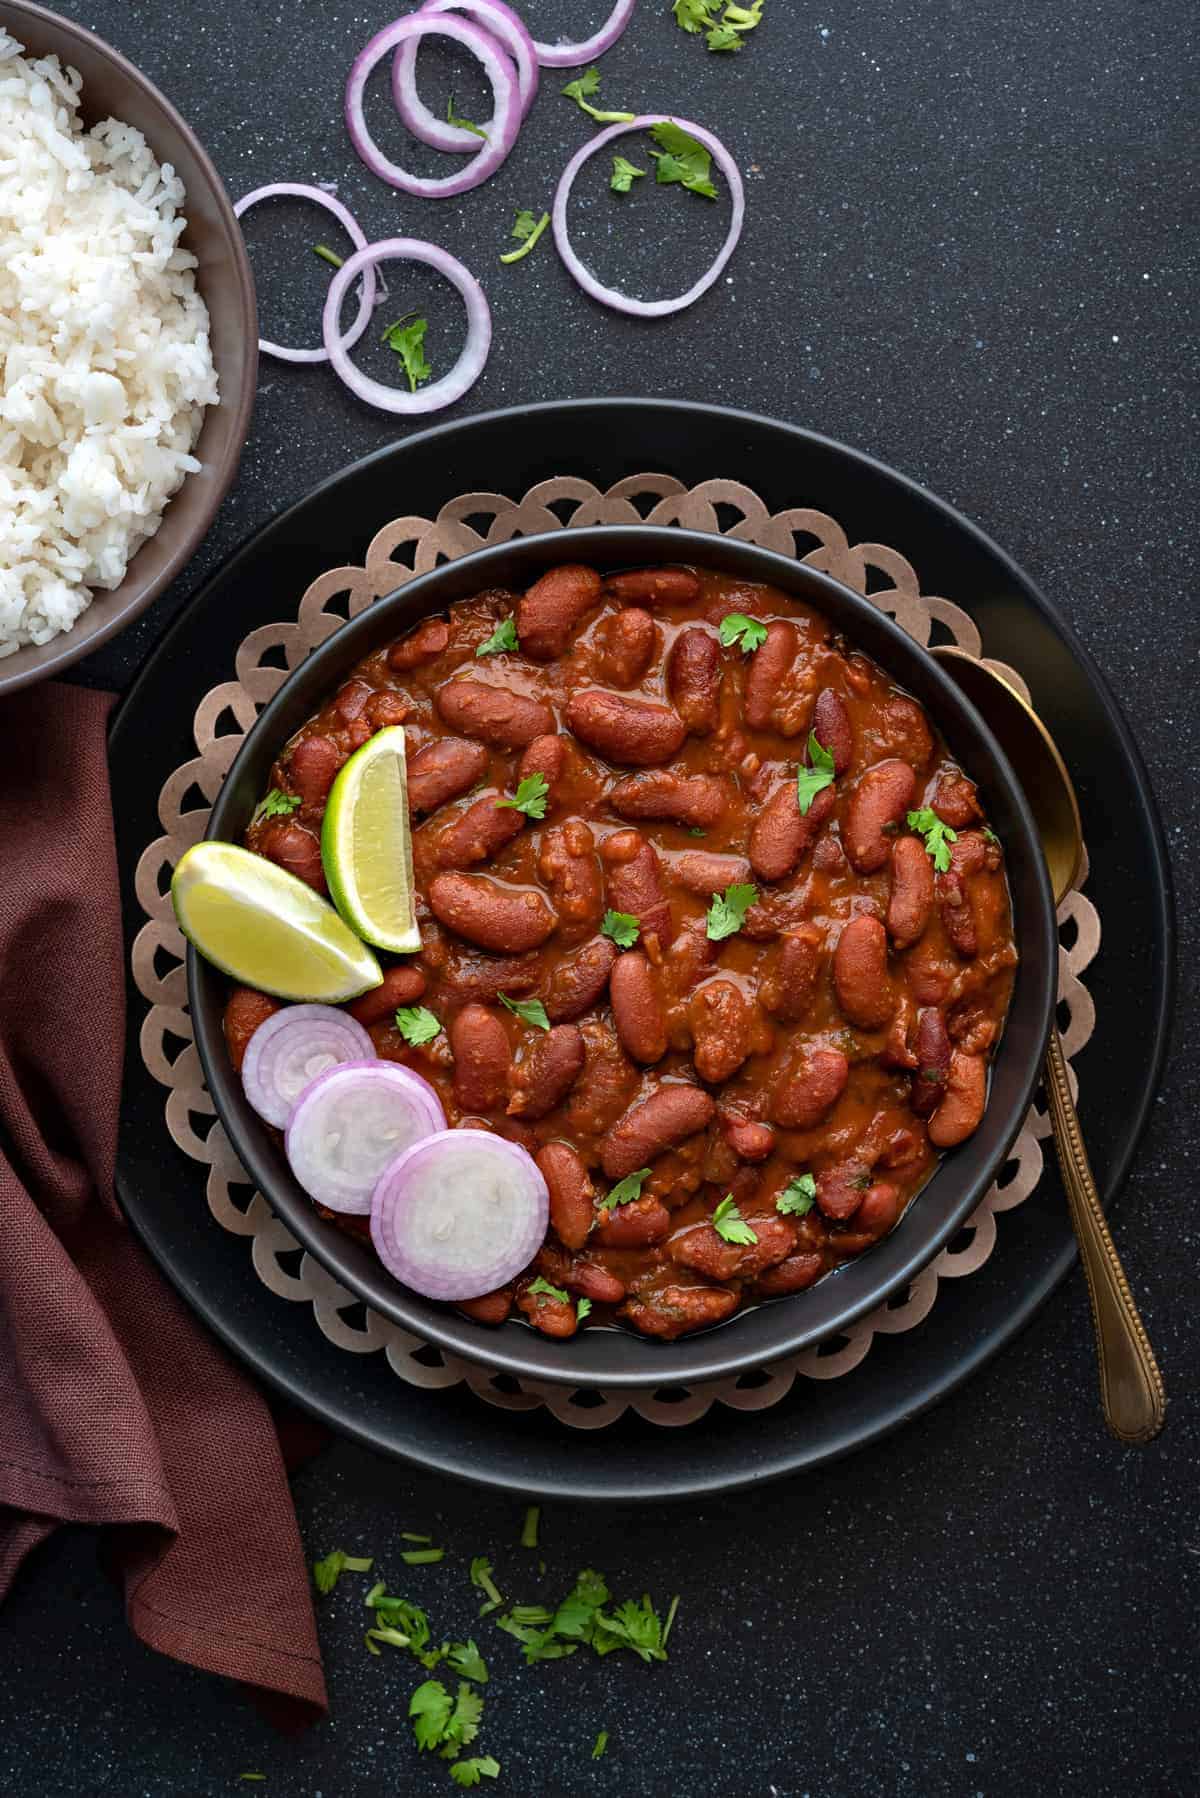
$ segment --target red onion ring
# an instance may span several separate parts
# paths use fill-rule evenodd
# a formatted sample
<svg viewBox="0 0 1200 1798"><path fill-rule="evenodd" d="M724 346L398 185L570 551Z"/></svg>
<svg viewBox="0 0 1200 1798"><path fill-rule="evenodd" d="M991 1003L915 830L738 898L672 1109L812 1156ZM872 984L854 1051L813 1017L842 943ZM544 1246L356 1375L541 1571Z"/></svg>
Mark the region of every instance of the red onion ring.
<svg viewBox="0 0 1200 1798"><path fill-rule="evenodd" d="M634 12L635 0L617 0L609 19L591 38L577 44L561 43L551 45L536 41L534 45L539 62L543 67L570 68L582 66L602 56L623 34Z"/></svg>
<svg viewBox="0 0 1200 1798"><path fill-rule="evenodd" d="M401 238L381 241L356 252L335 275L328 292L323 317L323 335L333 369L359 398L383 411L414 416L444 408L465 394L478 378L488 360L492 331L490 310L480 283L453 255L438 246L419 240ZM458 289L466 304L468 329L463 349L451 372L430 386L411 393L387 386L360 372L350 360L345 342L339 335L339 313L349 286L361 272L387 260L408 260L427 264L446 277Z"/></svg>
<svg viewBox="0 0 1200 1798"><path fill-rule="evenodd" d="M464 12L478 19L483 29L495 37L515 67L523 120L536 97L539 79L538 61L532 38L518 15L501 0L426 0L420 11L429 14ZM441 151L478 152L482 141L477 135L437 117L424 104L416 89L417 45L407 41L398 48L392 65L392 90L397 113L409 131L420 141ZM484 130L490 136L494 122L489 120Z"/></svg>
<svg viewBox="0 0 1200 1798"><path fill-rule="evenodd" d="M515 142L522 121L516 72L493 35L451 14L430 15L420 11L396 20L377 34L354 61L348 78L345 100L345 118L353 146L367 167L377 176L402 191L424 198L452 197L469 191L488 179L503 163ZM376 146L364 121L363 98L366 82L373 69L392 49L427 36L447 37L473 53L482 66L495 94L491 134L486 141L480 139L478 152L467 168L454 176L438 179L416 177L389 160Z"/></svg>
<svg viewBox="0 0 1200 1798"><path fill-rule="evenodd" d="M274 183L254 190L235 203L234 214L240 219L246 211L261 201L279 196L292 196L307 199L324 208L336 218L359 251L366 247L367 238L348 209L335 195L321 188L299 183ZM358 314L341 341L349 349L360 339L370 320L375 302L376 276L371 268L364 275ZM292 363L319 363L329 359L328 349L300 350L278 345L261 338L258 346L261 353Z"/></svg>
<svg viewBox="0 0 1200 1798"><path fill-rule="evenodd" d="M741 234L745 208L744 189L739 170L728 150L714 135L691 122L666 115L642 115L629 122L611 125L582 147L569 162L560 179L552 207L552 225L555 242L563 262L578 284L593 298L629 316L645 318L660 317L680 311L698 299L716 282L732 255ZM566 220L567 206L572 185L582 166L595 154L621 135L643 130L663 122L675 122L709 150L730 188L732 207L729 233L711 266L695 285L677 299L640 302L603 285L587 271L570 244Z"/></svg>

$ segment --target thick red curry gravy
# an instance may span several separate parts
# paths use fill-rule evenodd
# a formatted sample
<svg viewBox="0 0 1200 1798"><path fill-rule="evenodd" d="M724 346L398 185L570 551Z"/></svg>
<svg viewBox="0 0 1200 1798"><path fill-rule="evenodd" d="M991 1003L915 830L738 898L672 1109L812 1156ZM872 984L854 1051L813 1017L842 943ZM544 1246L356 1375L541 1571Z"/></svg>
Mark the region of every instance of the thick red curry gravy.
<svg viewBox="0 0 1200 1798"><path fill-rule="evenodd" d="M380 1056L410 1065L436 1086L450 1123L493 1129L535 1154L551 1191L551 1228L535 1263L513 1287L460 1307L477 1319L500 1323L514 1307L552 1337L576 1332L576 1296L593 1301L588 1325L618 1318L663 1339L724 1319L744 1303L799 1291L888 1233L946 1150L973 1132L985 1108L988 1060L1003 1026L1017 960L1001 846L987 828L975 790L918 704L811 609L776 590L697 570L649 570L610 578L573 565L546 573L525 596L490 590L366 658L281 752L271 782L302 802L290 817L252 824L244 841L324 892L318 833L335 772L376 728L405 725L422 951L387 968L384 984L347 1008L368 1027ZM225 1030L234 1062L275 1001L241 988L229 1000ZM758 892L737 933L710 941L705 922L713 895L745 882ZM801 814L796 788L811 730L833 757L837 776ZM926 806L957 834L942 873L906 814ZM408 1047L393 1020L398 1005L432 1010L444 1031L422 1047ZM495 804L537 771L550 787L543 821ZM718 625L734 612L768 624L767 638L751 653L720 643ZM729 1243L708 1220L729 1194L757 1240ZM776 1200L802 1173L814 1176L816 1201L804 1215L777 1211ZM637 945L622 950L600 929L608 910L638 919ZM477 658L476 651L511 616L522 648ZM600 1204L616 1183L649 1167L639 1198L607 1209ZM526 1024L499 1000L542 1000L552 1029ZM571 1295L570 1302L527 1290L535 1276ZM335 1220L364 1235L367 1219Z"/></svg>

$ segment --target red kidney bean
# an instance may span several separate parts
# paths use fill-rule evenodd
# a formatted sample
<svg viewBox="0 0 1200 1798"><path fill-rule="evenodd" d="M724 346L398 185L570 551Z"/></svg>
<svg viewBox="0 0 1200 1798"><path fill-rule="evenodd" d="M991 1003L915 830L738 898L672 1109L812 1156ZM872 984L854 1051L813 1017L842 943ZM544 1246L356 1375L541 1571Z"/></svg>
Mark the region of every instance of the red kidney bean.
<svg viewBox="0 0 1200 1798"><path fill-rule="evenodd" d="M626 1297L626 1284L615 1275L594 1262L566 1254L547 1243L538 1253L535 1264L538 1272L551 1283L598 1303L616 1305Z"/></svg>
<svg viewBox="0 0 1200 1798"><path fill-rule="evenodd" d="M844 701L834 688L825 688L818 695L813 711L812 728L819 743L832 755L836 774L840 776L848 770L853 759L854 741L850 716Z"/></svg>
<svg viewBox="0 0 1200 1798"><path fill-rule="evenodd" d="M891 836L886 831L902 823L913 801L915 779L912 768L905 761L890 759L873 765L858 780L850 797L842 832L843 845L853 867L860 873L874 873L884 866L891 850Z"/></svg>
<svg viewBox="0 0 1200 1798"><path fill-rule="evenodd" d="M549 570L536 581L519 601L516 610L516 628L522 654L540 661L550 661L565 653L582 618L601 597L602 583L596 571L581 565L567 564Z"/></svg>
<svg viewBox="0 0 1200 1798"><path fill-rule="evenodd" d="M564 926L594 925L598 920L603 909L603 880L591 830L581 819L571 819L563 825L546 830L539 841L538 876L549 889L555 909Z"/></svg>
<svg viewBox="0 0 1200 1798"><path fill-rule="evenodd" d="M824 1216L836 1221L845 1221L857 1211L870 1184L870 1169L867 1163L859 1158L840 1163L819 1173L816 1178L817 1206Z"/></svg>
<svg viewBox="0 0 1200 1798"><path fill-rule="evenodd" d="M610 1015L602 1013L584 1018L580 1026L585 1039L586 1057L584 1074L569 1097L567 1105L567 1124L570 1132L578 1137L596 1138L608 1131L627 1108L638 1081L638 1072L621 1047Z"/></svg>
<svg viewBox="0 0 1200 1798"><path fill-rule="evenodd" d="M891 882L887 913L887 929L897 950L909 949L924 933L932 910L934 895L933 865L921 839L915 836L901 836L893 843L891 855Z"/></svg>
<svg viewBox="0 0 1200 1798"><path fill-rule="evenodd" d="M287 778L290 789L300 797L305 808L317 810L323 807L333 782L344 758L337 746L330 738L319 736L306 736L291 751L287 766Z"/></svg>
<svg viewBox="0 0 1200 1798"><path fill-rule="evenodd" d="M402 724L409 715L411 708L408 702L398 693L386 691L375 691L367 702L365 710L366 720L372 732Z"/></svg>
<svg viewBox="0 0 1200 1798"><path fill-rule="evenodd" d="M259 839L260 853L322 894L326 893L326 883L323 870L320 845L316 837L299 824L292 822L274 822L266 828Z"/></svg>
<svg viewBox="0 0 1200 1798"><path fill-rule="evenodd" d="M676 710L691 734L708 735L718 726L721 671L721 652L718 638L702 628L692 627L680 632L673 643L667 662L667 691Z"/></svg>
<svg viewBox="0 0 1200 1798"><path fill-rule="evenodd" d="M725 1288L708 1286L669 1286L648 1294L631 1298L622 1309L622 1313L641 1333L670 1341L687 1332L719 1323L732 1314L739 1302L737 1294Z"/></svg>
<svg viewBox="0 0 1200 1798"><path fill-rule="evenodd" d="M334 703L334 711L340 723L348 726L362 715L374 691L370 684L360 679L352 679L340 689Z"/></svg>
<svg viewBox="0 0 1200 1798"><path fill-rule="evenodd" d="M967 1054L956 1047L952 1053L946 1091L941 1103L930 1120L928 1128L929 1140L936 1148L945 1149L961 1143L974 1132L982 1118L986 1100L987 1066L985 1057Z"/></svg>
<svg viewBox="0 0 1200 1798"><path fill-rule="evenodd" d="M888 970L888 948L885 927L876 917L860 913L842 927L833 957L833 981L838 1004L847 1021L859 1028L871 1031L885 1028L892 1018L895 1008L895 998Z"/></svg>
<svg viewBox="0 0 1200 1798"><path fill-rule="evenodd" d="M250 1039L261 1024L281 1008L280 1002L254 989L236 987L226 1004L223 1016L223 1030L231 1062L235 1071L240 1072Z"/></svg>
<svg viewBox="0 0 1200 1798"><path fill-rule="evenodd" d="M465 1006L451 1021L447 1032L454 1057L454 1092L457 1103L465 1111L486 1113L503 1104L507 1089L511 1056L507 1033L498 1016L483 1005Z"/></svg>
<svg viewBox="0 0 1200 1798"><path fill-rule="evenodd" d="M664 968L667 973L670 991L680 994L686 993L718 959L721 946L708 939L703 918L684 927L674 938L663 959Z"/></svg>
<svg viewBox="0 0 1200 1798"><path fill-rule="evenodd" d="M775 1132L768 1124L745 1118L735 1111L719 1111L720 1126L726 1142L740 1161L752 1164L758 1164L767 1160L773 1151L775 1143Z"/></svg>
<svg viewBox="0 0 1200 1798"><path fill-rule="evenodd" d="M942 773L938 778L930 807L944 823L957 830L963 830L984 816L978 801L976 785L965 776Z"/></svg>
<svg viewBox="0 0 1200 1798"><path fill-rule="evenodd" d="M688 1007L688 1016L694 1043L693 1059L696 1070L702 1079L711 1084L719 1084L730 1078L749 1055L752 1018L750 1007L740 987L730 980L716 979L705 983L692 994Z"/></svg>
<svg viewBox="0 0 1200 1798"><path fill-rule="evenodd" d="M600 1249L625 1249L651 1247L665 1241L671 1230L670 1213L658 1199L646 1195L625 1205L601 1210L597 1213L594 1235Z"/></svg>
<svg viewBox="0 0 1200 1798"><path fill-rule="evenodd" d="M428 744L413 756L407 767L408 806L413 814L430 813L449 800L459 796L483 777L488 767L488 751L480 744L452 738L442 738Z"/></svg>
<svg viewBox="0 0 1200 1798"><path fill-rule="evenodd" d="M884 1235L893 1227L898 1218L900 1193L897 1187L889 1183L880 1182L868 1187L854 1216L855 1229L876 1237Z"/></svg>
<svg viewBox="0 0 1200 1798"><path fill-rule="evenodd" d="M524 748L536 738L554 733L554 717L549 705L506 688L468 679L449 680L436 691L435 704L445 722L469 737L503 749Z"/></svg>
<svg viewBox="0 0 1200 1798"><path fill-rule="evenodd" d="M947 1020L947 1029L955 1044L966 1053L975 1055L984 1054L992 1047L999 1033L999 1022L984 999L963 999L954 1006Z"/></svg>
<svg viewBox="0 0 1200 1798"><path fill-rule="evenodd" d="M524 750L518 768L518 781L540 774L545 780L549 791L547 801L548 806L553 804L556 785L561 779L566 767L568 748L568 741L563 735L551 734L535 738Z"/></svg>
<svg viewBox="0 0 1200 1798"><path fill-rule="evenodd" d="M618 1181L641 1167L650 1165L656 1157L706 1128L714 1115L715 1107L712 1098L698 1087L678 1082L660 1084L646 1097L634 1103L616 1123L605 1138L602 1151L602 1166L608 1179Z"/></svg>
<svg viewBox="0 0 1200 1798"><path fill-rule="evenodd" d="M518 957L480 957L463 950L448 961L440 976L449 994L459 1003L494 1003L502 993L511 996L530 992L537 985L541 970L541 958L534 953Z"/></svg>
<svg viewBox="0 0 1200 1798"><path fill-rule="evenodd" d="M771 1114L775 1122L789 1129L809 1129L819 1123L837 1102L846 1086L849 1074L849 1062L841 1052L827 1048L806 1046L801 1050L793 1071L781 1083L774 1094Z"/></svg>
<svg viewBox="0 0 1200 1798"><path fill-rule="evenodd" d="M531 889L506 886L486 875L447 873L437 875L429 884L428 902L436 918L447 927L479 947L511 955L539 947L555 930L558 920L541 892Z"/></svg>
<svg viewBox="0 0 1200 1798"><path fill-rule="evenodd" d="M725 810L729 796L727 784L717 777L701 774L685 776L662 769L620 780L609 792L609 802L620 817L627 819L668 821L691 827L707 828L717 823Z"/></svg>
<svg viewBox="0 0 1200 1798"><path fill-rule="evenodd" d="M583 1160L574 1148L564 1142L553 1141L544 1145L536 1154L536 1161L549 1189L550 1223L559 1239L569 1251L580 1250L587 1241L593 1225L595 1190Z"/></svg>
<svg viewBox="0 0 1200 1798"><path fill-rule="evenodd" d="M462 869L492 858L521 832L525 822L523 814L509 806L501 807L497 804L500 794L492 792L476 801L456 819L442 830L437 841L434 859L440 868Z"/></svg>
<svg viewBox="0 0 1200 1798"><path fill-rule="evenodd" d="M749 857L753 870L762 879L776 882L792 872L813 843L836 803L835 790L830 786L817 793L806 815L800 812L796 781L790 777L773 795L754 822L749 843Z"/></svg>
<svg viewBox="0 0 1200 1798"><path fill-rule="evenodd" d="M967 961L978 955L979 943L978 925L972 898L966 884L967 877L982 871L987 861L987 844L978 832L960 834L950 850L950 869L935 876L935 888L944 932L959 957Z"/></svg>
<svg viewBox="0 0 1200 1798"><path fill-rule="evenodd" d="M820 928L810 924L802 924L784 932L780 938L771 969L761 991L763 1005L783 1023L798 1023L805 1015L812 1000L820 967L824 938Z"/></svg>
<svg viewBox="0 0 1200 1798"><path fill-rule="evenodd" d="M633 950L618 957L612 969L609 982L610 1000L614 1019L623 1048L636 1061L648 1066L661 1059L667 1048L666 1015L657 973L643 952Z"/></svg>
<svg viewBox="0 0 1200 1798"><path fill-rule="evenodd" d="M598 634L600 651L599 671L603 679L618 688L627 688L640 682L654 655L657 634L654 621L648 612L637 608L629 608L612 616L604 622Z"/></svg>
<svg viewBox="0 0 1200 1798"><path fill-rule="evenodd" d="M750 883L752 871L748 860L740 856L702 851L687 851L675 855L669 865L669 877L686 890L703 898L708 898L732 884Z"/></svg>
<svg viewBox="0 0 1200 1798"><path fill-rule="evenodd" d="M727 1243L710 1223L693 1225L675 1233L667 1244L667 1257L677 1265L699 1273L715 1281L752 1278L767 1267L784 1260L795 1249L796 1228L783 1216L768 1216L750 1220L757 1240L748 1244Z"/></svg>
<svg viewBox="0 0 1200 1798"><path fill-rule="evenodd" d="M933 754L933 739L927 718L921 706L908 695L893 694L886 701L883 708L883 721L881 733L890 754L908 763L914 770L919 771L927 764Z"/></svg>
<svg viewBox="0 0 1200 1798"><path fill-rule="evenodd" d="M927 938L917 944L905 957L905 977L911 994L918 1005L941 1005L947 1001L957 970L947 961L944 951L934 942Z"/></svg>
<svg viewBox="0 0 1200 1798"><path fill-rule="evenodd" d="M607 985L618 953L615 944L606 937L598 936L591 939L574 953L559 960L552 969L544 995L545 1008L552 1024L574 1019L598 1003Z"/></svg>
<svg viewBox="0 0 1200 1798"><path fill-rule="evenodd" d="M699 596L700 580L692 571L681 568L651 568L609 576L605 584L608 592L623 604L690 604Z"/></svg>
<svg viewBox="0 0 1200 1798"><path fill-rule="evenodd" d="M395 671L409 670L435 659L445 651L449 644L450 626L444 619L427 619L406 636L391 646L387 656L388 666Z"/></svg>
<svg viewBox="0 0 1200 1798"><path fill-rule="evenodd" d="M499 1325L506 1321L511 1311L513 1299L512 1289L507 1287L474 1299L459 1301L456 1308L478 1322L491 1325Z"/></svg>
<svg viewBox="0 0 1200 1798"><path fill-rule="evenodd" d="M917 1059L909 1045L915 1019L915 1011L907 985L901 985L897 997L897 1007L889 1029L887 1040L879 1054L879 1061L886 1067L901 1070L909 1070L917 1066Z"/></svg>
<svg viewBox="0 0 1200 1798"><path fill-rule="evenodd" d="M578 1328L578 1318L575 1305L568 1301L554 1298L542 1292L535 1293L526 1287L518 1292L516 1303L535 1329L555 1339L566 1339L574 1336Z"/></svg>
<svg viewBox="0 0 1200 1798"><path fill-rule="evenodd" d="M575 1024L560 1024L545 1033L539 1032L537 1038L529 1043L522 1058L514 1065L510 1078L510 1095L507 1110L510 1115L536 1120L545 1117L561 1103L582 1072L585 1059L584 1039Z"/></svg>
<svg viewBox="0 0 1200 1798"><path fill-rule="evenodd" d="M366 716L362 715L355 719L345 726L342 734L345 740L347 755L362 747L369 739L373 731L373 727Z"/></svg>
<svg viewBox="0 0 1200 1798"><path fill-rule="evenodd" d="M606 895L609 908L637 918L641 929L641 943L655 959L658 949L668 948L675 934L670 905L664 891L661 866L655 849L635 830L618 831L604 840L600 853L604 864Z"/></svg>
<svg viewBox="0 0 1200 1798"><path fill-rule="evenodd" d="M651 702L629 699L623 695L599 688L588 688L572 693L564 710L568 724L578 738L610 762L632 766L652 766L669 761L682 746L687 732L682 720L672 708Z"/></svg>
<svg viewBox="0 0 1200 1798"><path fill-rule="evenodd" d="M355 1001L347 1007L349 1014L365 1027L387 1020L398 1008L412 1006L422 998L426 989L425 976L419 968L409 965L391 967L385 973L381 984Z"/></svg>
<svg viewBox="0 0 1200 1798"><path fill-rule="evenodd" d="M805 1289L818 1279L824 1270L825 1264L821 1254L809 1251L791 1255L783 1261L761 1273L756 1281L756 1290L762 1297L779 1297Z"/></svg>
<svg viewBox="0 0 1200 1798"><path fill-rule="evenodd" d="M916 1065L911 1084L910 1106L916 1117L929 1118L937 1110L945 1093L951 1065L951 1045L943 1013L937 1007L925 1007L918 1012L916 1042Z"/></svg>
<svg viewBox="0 0 1200 1798"><path fill-rule="evenodd" d="M749 658L745 678L743 711L746 724L752 729L765 730L770 726L774 710L797 655L798 639L794 625L787 621L777 620L768 625L766 640Z"/></svg>

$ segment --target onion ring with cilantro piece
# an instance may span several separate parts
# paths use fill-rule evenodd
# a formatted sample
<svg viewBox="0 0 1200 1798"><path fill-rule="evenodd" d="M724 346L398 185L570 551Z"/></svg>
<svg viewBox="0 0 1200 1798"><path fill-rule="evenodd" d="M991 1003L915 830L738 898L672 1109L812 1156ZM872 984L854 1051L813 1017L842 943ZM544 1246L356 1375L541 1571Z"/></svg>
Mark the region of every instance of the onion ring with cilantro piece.
<svg viewBox="0 0 1200 1798"><path fill-rule="evenodd" d="M323 334L333 369L356 396L383 411L408 415L418 415L447 407L463 396L479 377L487 361L492 333L490 309L479 281L451 254L435 244L416 239L398 238L375 243L355 253L335 275L328 292L323 317ZM451 372L429 386L410 394L384 384L363 373L352 363L339 333L339 313L349 287L362 271L391 260L423 262L456 286L466 305L468 329L463 348Z"/></svg>
<svg viewBox="0 0 1200 1798"><path fill-rule="evenodd" d="M552 225L555 242L563 262L578 284L593 298L629 316L644 318L662 317L681 311L696 301L717 281L733 254L741 235L745 208L744 187L735 160L717 137L694 123L667 115L645 115L608 127L580 149L566 166L558 185L552 208ZM606 286L588 271L571 246L567 225L567 208L573 183L585 163L620 136L666 123L674 124L707 149L728 184L732 203L729 231L717 256L703 276L681 297L650 302L637 300Z"/></svg>
<svg viewBox="0 0 1200 1798"><path fill-rule="evenodd" d="M345 95L345 120L354 149L371 172L397 189L421 198L450 198L479 186L500 168L514 145L523 118L516 71L494 35L450 13L435 15L419 11L396 20L374 36L352 64ZM494 111L488 138L478 140L478 152L466 168L452 176L438 179L415 176L391 161L376 145L365 122L363 103L366 83L375 66L391 51L408 44L415 46L426 36L448 39L471 52L480 63L494 93Z"/></svg>
<svg viewBox="0 0 1200 1798"><path fill-rule="evenodd" d="M420 12L434 15L449 12L465 12L496 40L515 67L522 119L528 114L538 91L539 65L533 40L521 18L501 0L426 0ZM392 67L392 93L398 116L414 137L429 146L445 152L479 152L480 135L438 117L423 103L416 88L417 42L405 41L397 48ZM490 137L495 123L491 119L479 128L484 138Z"/></svg>
<svg viewBox="0 0 1200 1798"><path fill-rule="evenodd" d="M534 47L542 67L569 68L583 66L599 58L621 37L631 20L636 0L618 0L607 22L590 38L582 42L549 44L535 41Z"/></svg>
<svg viewBox="0 0 1200 1798"><path fill-rule="evenodd" d="M278 197L294 197L306 199L324 208L335 217L349 236L357 251L366 248L367 238L347 207L330 192L322 188L300 183L276 183L261 187L244 196L234 206L235 216L240 219L246 211L262 201ZM371 318L375 302L376 278L372 267L364 273L358 314L341 341L349 349L361 338ZM318 363L330 360L327 348L295 349L259 338L259 348L262 353L290 363Z"/></svg>

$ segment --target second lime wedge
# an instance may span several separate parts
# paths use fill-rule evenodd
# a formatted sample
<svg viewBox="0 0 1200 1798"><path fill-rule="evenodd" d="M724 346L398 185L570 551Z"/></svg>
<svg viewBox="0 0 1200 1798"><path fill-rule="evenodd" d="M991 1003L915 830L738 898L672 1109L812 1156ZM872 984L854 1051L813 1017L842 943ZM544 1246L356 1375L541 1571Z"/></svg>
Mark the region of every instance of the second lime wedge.
<svg viewBox="0 0 1200 1798"><path fill-rule="evenodd" d="M362 939L392 953L408 953L420 949L420 936L415 914L405 755L405 732L401 725L377 731L342 767L330 791L322 828L322 858L330 893L343 919Z"/></svg>
<svg viewBox="0 0 1200 1798"><path fill-rule="evenodd" d="M276 864L235 844L203 840L184 853L175 870L170 891L176 916L184 935L206 959L241 983L287 1000L338 1003L380 985L382 973L377 959L318 893Z"/></svg>

